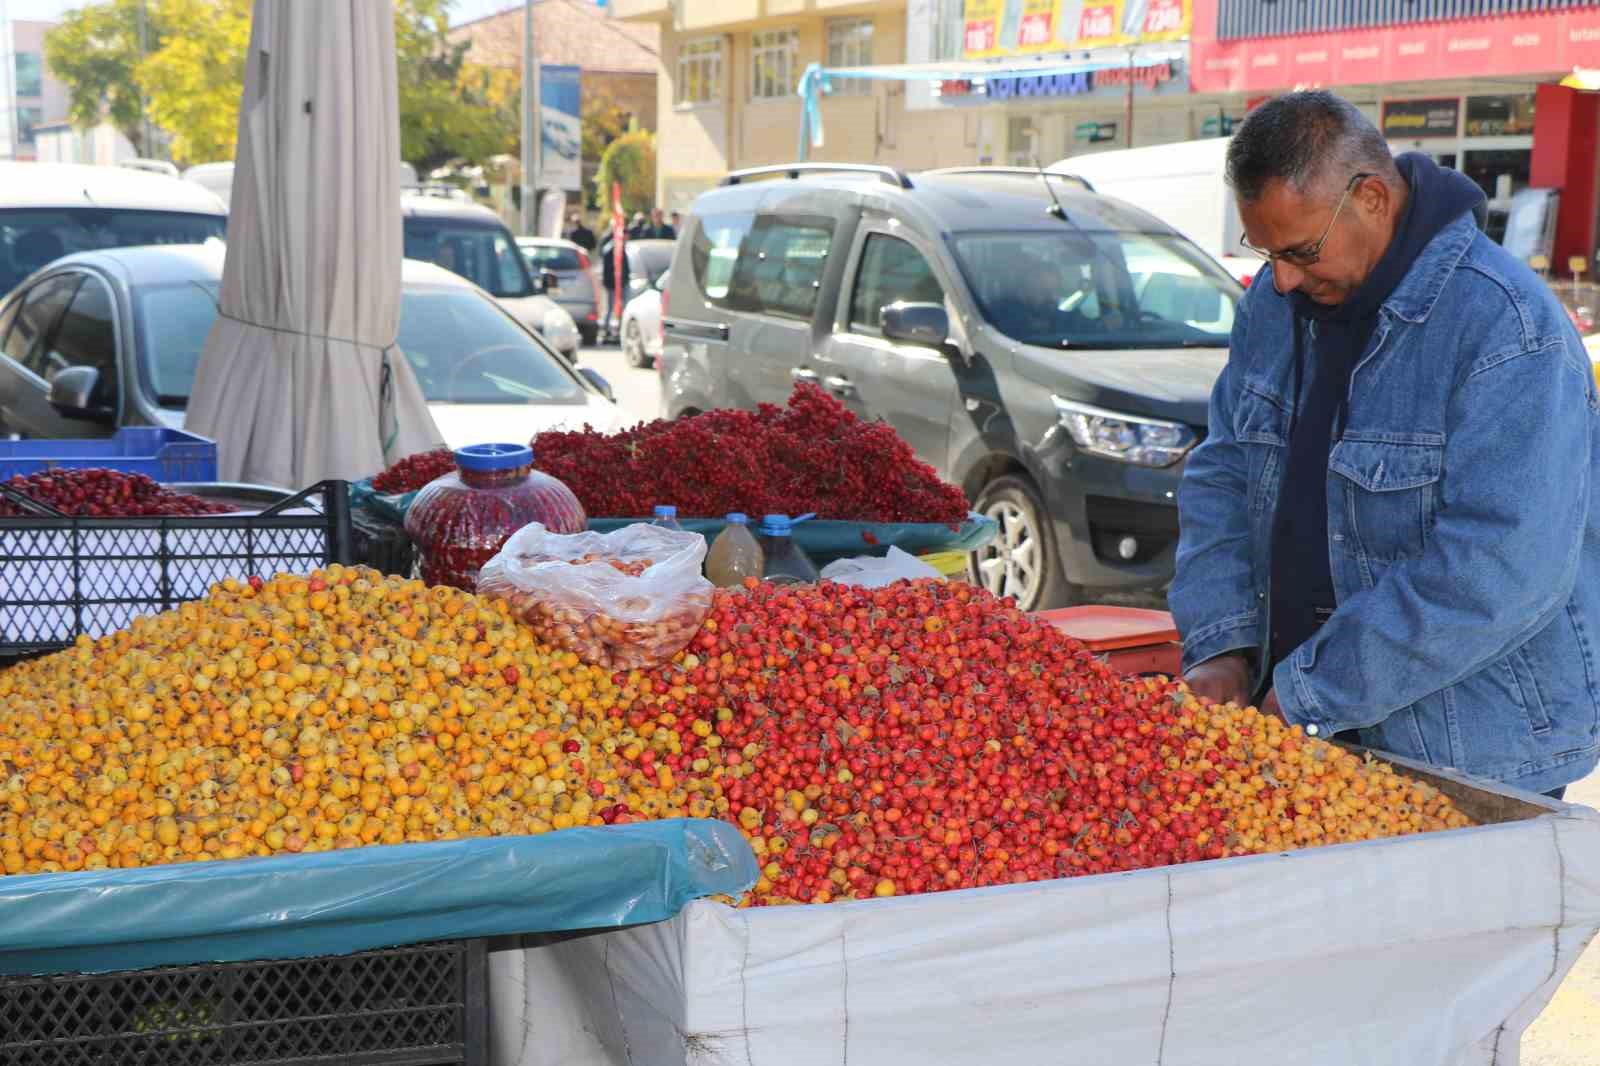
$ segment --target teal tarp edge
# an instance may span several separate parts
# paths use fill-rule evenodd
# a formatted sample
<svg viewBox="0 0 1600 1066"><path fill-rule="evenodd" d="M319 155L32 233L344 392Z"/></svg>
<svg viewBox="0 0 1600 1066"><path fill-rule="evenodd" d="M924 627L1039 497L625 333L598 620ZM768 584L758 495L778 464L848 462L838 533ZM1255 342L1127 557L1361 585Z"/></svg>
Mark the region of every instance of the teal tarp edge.
<svg viewBox="0 0 1600 1066"><path fill-rule="evenodd" d="M330 955L433 940L616 927L666 920L695 898L746 892L759 876L755 857L735 826L714 820L680 819L613 827L570 829L534 836L483 838L133 869L0 877L0 974L39 974L137 969L172 964Z"/></svg>
<svg viewBox="0 0 1600 1066"><path fill-rule="evenodd" d="M913 554L944 551L972 551L988 543L997 534L998 526L994 519L973 512L959 529L936 523L869 523L823 520L809 520L794 527L794 541L819 563L859 556L883 556L891 545ZM679 523L688 531L702 533L708 540L715 537L726 523L720 519L680 519ZM635 523L648 523L650 519L591 518L588 524L592 531L607 532Z"/></svg>
<svg viewBox="0 0 1600 1066"><path fill-rule="evenodd" d="M406 512L421 490L400 494L388 494L379 492L372 487L372 478L350 483L351 506L361 508L375 516L398 525L403 525Z"/></svg>

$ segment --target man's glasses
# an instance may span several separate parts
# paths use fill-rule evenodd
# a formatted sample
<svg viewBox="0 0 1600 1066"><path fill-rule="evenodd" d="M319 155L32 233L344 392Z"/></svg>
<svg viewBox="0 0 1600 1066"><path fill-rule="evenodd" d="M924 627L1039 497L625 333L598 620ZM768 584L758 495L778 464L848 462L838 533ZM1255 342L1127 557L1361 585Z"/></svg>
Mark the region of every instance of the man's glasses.
<svg viewBox="0 0 1600 1066"><path fill-rule="evenodd" d="M1363 181L1377 175L1369 172L1362 172L1354 175L1348 183L1328 224L1319 238L1311 244L1276 252L1256 247L1249 242L1246 236L1241 235L1240 246L1265 260L1275 262L1280 260L1298 267L1311 266L1318 262L1323 248L1342 210L1355 188Z"/></svg>

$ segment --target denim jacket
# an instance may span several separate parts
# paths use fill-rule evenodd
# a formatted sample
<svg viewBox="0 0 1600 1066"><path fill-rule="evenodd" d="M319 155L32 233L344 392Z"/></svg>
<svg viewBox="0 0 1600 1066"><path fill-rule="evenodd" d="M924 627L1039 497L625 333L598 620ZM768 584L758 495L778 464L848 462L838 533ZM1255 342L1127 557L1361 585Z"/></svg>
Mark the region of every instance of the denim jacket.
<svg viewBox="0 0 1600 1066"><path fill-rule="evenodd" d="M1329 554L1338 608L1316 635L1279 664L1270 678L1286 718L1317 737L1357 728L1364 745L1543 792L1585 776L1600 759L1600 528L1593 466L1600 453L1600 413L1593 370L1574 328L1546 285L1462 217L1436 235L1380 310L1377 326L1352 375L1346 413L1334 430L1327 481ZM1232 330L1230 358L1211 396L1208 435L1190 457L1180 490L1181 535L1170 605L1183 638L1185 669L1230 650L1251 650L1266 665L1271 533L1281 478L1292 411L1304 398L1291 395L1293 329L1305 328L1264 269L1246 294Z"/></svg>

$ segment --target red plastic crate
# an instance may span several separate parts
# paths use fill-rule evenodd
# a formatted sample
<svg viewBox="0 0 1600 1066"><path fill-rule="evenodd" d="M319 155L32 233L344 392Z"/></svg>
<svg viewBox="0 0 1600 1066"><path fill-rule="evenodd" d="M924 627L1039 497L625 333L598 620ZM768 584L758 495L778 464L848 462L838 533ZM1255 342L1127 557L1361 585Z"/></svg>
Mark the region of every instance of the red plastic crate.
<svg viewBox="0 0 1600 1066"><path fill-rule="evenodd" d="M1037 617L1083 642L1093 651L1103 656L1114 669L1126 674L1164 674L1176 677L1181 671L1181 644L1170 614L1161 611L1100 605L1086 605L1039 612Z"/></svg>

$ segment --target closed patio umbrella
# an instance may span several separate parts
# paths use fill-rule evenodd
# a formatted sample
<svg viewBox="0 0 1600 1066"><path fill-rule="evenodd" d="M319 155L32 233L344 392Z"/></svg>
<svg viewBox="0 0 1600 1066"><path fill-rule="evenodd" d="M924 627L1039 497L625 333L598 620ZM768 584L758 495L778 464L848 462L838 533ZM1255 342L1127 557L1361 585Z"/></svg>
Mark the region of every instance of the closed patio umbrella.
<svg viewBox="0 0 1600 1066"><path fill-rule="evenodd" d="M185 426L218 441L221 478L299 488L325 478L361 479L405 455L437 446L442 441L409 364L395 344L400 312L402 251L401 178L393 4L388 0L256 0L245 77L219 315L202 353Z"/></svg>

